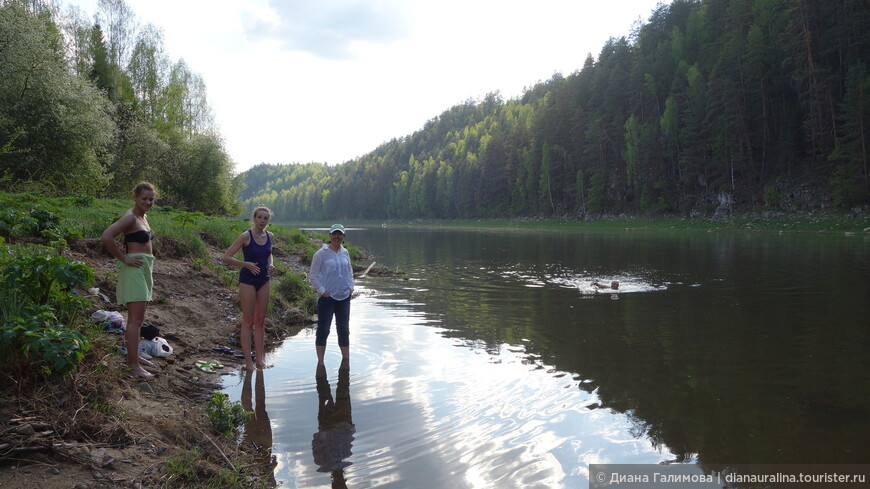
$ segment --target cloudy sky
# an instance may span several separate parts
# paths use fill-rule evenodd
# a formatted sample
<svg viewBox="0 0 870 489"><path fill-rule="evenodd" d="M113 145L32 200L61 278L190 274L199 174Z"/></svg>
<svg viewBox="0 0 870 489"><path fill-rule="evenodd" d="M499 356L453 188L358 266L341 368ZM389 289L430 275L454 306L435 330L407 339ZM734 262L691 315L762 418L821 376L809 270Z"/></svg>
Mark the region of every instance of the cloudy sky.
<svg viewBox="0 0 870 489"><path fill-rule="evenodd" d="M409 135L452 106L497 91L507 100L521 96L524 89L559 72L567 76L580 68L588 53L597 56L608 38L628 35L636 21L646 22L659 0L169 0L127 0L141 25L150 23L163 30L167 53L173 61L183 58L192 71L204 77L209 100L227 147L239 173L259 163L305 163L313 161L338 164L368 153L385 141ZM91 15L97 11L97 0L63 0Z"/></svg>

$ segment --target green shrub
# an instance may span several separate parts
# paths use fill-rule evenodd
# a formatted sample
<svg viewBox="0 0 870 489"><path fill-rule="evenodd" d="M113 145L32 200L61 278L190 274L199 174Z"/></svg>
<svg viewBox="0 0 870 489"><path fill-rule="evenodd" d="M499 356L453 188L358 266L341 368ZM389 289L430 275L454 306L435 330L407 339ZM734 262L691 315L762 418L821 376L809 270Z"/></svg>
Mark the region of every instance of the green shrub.
<svg viewBox="0 0 870 489"><path fill-rule="evenodd" d="M311 287L305 276L287 269L279 282L274 286L273 291L274 295L283 302L286 307L298 307L307 313L312 314L316 312L317 294Z"/></svg>
<svg viewBox="0 0 870 489"><path fill-rule="evenodd" d="M94 283L93 271L84 264L54 254L48 249L25 249L7 248L4 256L0 257L0 341L0 353L9 366L19 365L22 371L29 370L28 365L33 365L45 373L67 374L79 364L92 345L87 337L74 328L81 322L89 303L86 299L75 295L70 291L76 287L86 287Z"/></svg>
<svg viewBox="0 0 870 489"><path fill-rule="evenodd" d="M355 262L360 260L363 258L363 254L361 250L357 247L353 245L348 243L344 243L343 245L348 251L351 261Z"/></svg>
<svg viewBox="0 0 870 489"><path fill-rule="evenodd" d="M204 218L204 214L201 212L185 212L183 213L177 213L172 216L172 218L176 223L180 224L182 228L194 227Z"/></svg>
<svg viewBox="0 0 870 489"><path fill-rule="evenodd" d="M18 253L12 254L0 263L0 277L4 286L8 290L20 290L28 300L39 305L46 305L54 294L68 293L72 288L92 285L94 280L93 270L83 263L47 252L23 250Z"/></svg>
<svg viewBox="0 0 870 489"><path fill-rule="evenodd" d="M288 270L275 287L275 293L279 294L291 303L295 303L303 301L305 297L313 292L306 278L302 275Z"/></svg>
<svg viewBox="0 0 870 489"><path fill-rule="evenodd" d="M212 423L212 427L215 432L228 438L232 438L237 430L249 420L253 413L244 410L239 402L231 402L226 394L219 392L215 392L204 409Z"/></svg>
<svg viewBox="0 0 870 489"><path fill-rule="evenodd" d="M0 216L0 234L9 237L20 234L28 234L32 230L37 228L37 223L30 217L22 213L13 210L9 210Z"/></svg>
<svg viewBox="0 0 870 489"><path fill-rule="evenodd" d="M92 196L77 194L71 194L69 197L71 198L73 203L77 206L82 207L90 207L93 205L94 199Z"/></svg>
<svg viewBox="0 0 870 489"><path fill-rule="evenodd" d="M309 241L307 233L296 228L292 228L289 233L288 240L292 243L298 245L304 245L309 246Z"/></svg>
<svg viewBox="0 0 870 489"><path fill-rule="evenodd" d="M25 363L35 363L46 374L54 373L65 374L74 369L84 357L86 352L90 349L90 342L82 333L70 329L58 322L57 318L49 306L31 305L22 308L18 315L10 316L4 315L0 324L0 349L7 360L13 360L17 357ZM8 299L4 298L0 301L5 303Z"/></svg>
<svg viewBox="0 0 870 489"><path fill-rule="evenodd" d="M49 229L57 229L59 225L59 217L52 212L44 209L38 209L31 211L30 216L33 220L35 224L35 228L33 231L37 234Z"/></svg>
<svg viewBox="0 0 870 489"><path fill-rule="evenodd" d="M238 221L233 221L216 218L209 218L198 224L198 231L202 233L207 233L216 237L218 245L222 248L228 248L234 241L248 226L248 222Z"/></svg>

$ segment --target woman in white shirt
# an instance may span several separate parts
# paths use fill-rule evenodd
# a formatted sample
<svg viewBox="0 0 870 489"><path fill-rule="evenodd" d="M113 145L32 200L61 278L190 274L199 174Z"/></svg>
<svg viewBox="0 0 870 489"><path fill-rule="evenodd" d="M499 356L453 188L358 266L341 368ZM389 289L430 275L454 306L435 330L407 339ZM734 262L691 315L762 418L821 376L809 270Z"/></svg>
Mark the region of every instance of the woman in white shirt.
<svg viewBox="0 0 870 489"><path fill-rule="evenodd" d="M318 323L315 342L318 363L323 363L327 340L330 332L333 315L335 319L339 345L343 359L349 359L349 329L350 301L354 288L353 271L348 251L342 246L345 236L345 228L340 224L334 224L329 231L330 241L314 254L310 268L309 279L312 285L319 295L317 307L318 313Z"/></svg>

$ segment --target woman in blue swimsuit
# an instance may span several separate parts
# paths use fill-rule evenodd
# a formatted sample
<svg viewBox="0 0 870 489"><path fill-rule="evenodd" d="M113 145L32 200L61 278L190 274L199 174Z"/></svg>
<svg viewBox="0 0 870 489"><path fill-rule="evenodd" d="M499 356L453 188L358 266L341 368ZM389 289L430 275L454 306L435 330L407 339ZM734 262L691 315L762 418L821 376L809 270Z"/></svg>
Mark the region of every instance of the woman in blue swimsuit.
<svg viewBox="0 0 870 489"><path fill-rule="evenodd" d="M270 273L274 270L272 254L272 233L265 231L273 214L269 209L261 205L253 212L251 228L241 234L227 250L221 259L227 264L241 267L239 279L239 293L242 312L242 322L240 340L246 370L253 370L255 366L254 359L251 358L251 342L252 330L256 364L256 368L261 369L265 366L264 357L264 326L270 295ZM239 260L234 257L241 247L244 260Z"/></svg>

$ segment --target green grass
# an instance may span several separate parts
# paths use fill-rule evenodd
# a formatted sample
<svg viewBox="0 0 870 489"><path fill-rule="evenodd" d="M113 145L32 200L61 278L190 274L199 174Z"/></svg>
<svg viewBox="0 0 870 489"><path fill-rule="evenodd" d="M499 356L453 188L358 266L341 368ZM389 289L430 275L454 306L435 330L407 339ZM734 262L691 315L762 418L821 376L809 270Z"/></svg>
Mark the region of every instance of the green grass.
<svg viewBox="0 0 870 489"><path fill-rule="evenodd" d="M3 214L14 213L20 218L26 218L38 210L46 211L58 218L57 228L67 239L82 238L99 238L104 230L132 207L132 201L101 199L84 199L80 196L70 196L57 198L45 197L34 193L16 194L0 192L0 208ZM148 213L149 223L158 237L170 237L187 247L192 257L202 257L206 249L203 237L213 242L217 247L227 248L239 234L250 227L249 220L209 216L196 212L187 212L164 206L155 206ZM310 248L306 232L292 227L273 224L268 229L292 246L304 249ZM33 231L23 224L19 224L6 234L6 238L20 238L34 235Z"/></svg>
<svg viewBox="0 0 870 489"><path fill-rule="evenodd" d="M214 489L247 487L256 488L265 488L270 487L267 478L257 477L250 477L250 472L236 467L221 466L220 462L210 462L203 450L195 448L167 459L164 472L161 477L162 487L169 487L179 489Z"/></svg>
<svg viewBox="0 0 870 489"><path fill-rule="evenodd" d="M93 198L77 195L54 198L35 193L15 194L0 191L0 243L6 241L27 247L34 237L46 240L48 245L56 249L63 249L72 239L98 239L106 228L122 216L132 205L132 201ZM208 267L216 271L229 286L237 285L238 269L224 266L209 257L208 246L226 249L243 232L250 227L250 220L209 216L196 212L186 212L169 207L156 205L148 213L149 224L156 234L155 251L173 257L190 259L196 268ZM279 243L281 255L292 253L310 257L320 247L309 239L310 233L297 228L273 223L269 227ZM294 297L285 298L285 303L290 306L298 305L307 311L310 307L307 295L297 292L307 284L305 278L287 270L282 279L288 281L286 289L294 291ZM362 255L358 249L350 247L352 257Z"/></svg>

